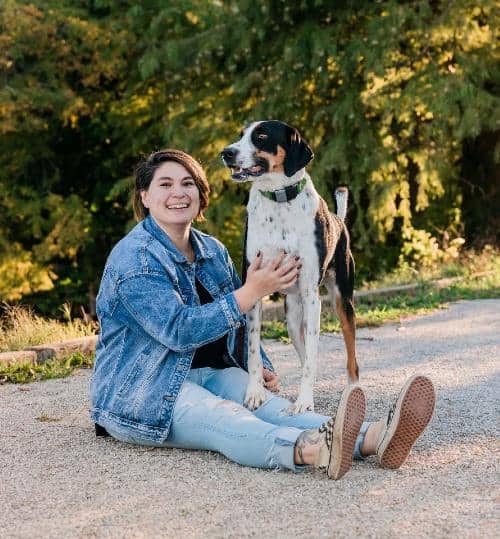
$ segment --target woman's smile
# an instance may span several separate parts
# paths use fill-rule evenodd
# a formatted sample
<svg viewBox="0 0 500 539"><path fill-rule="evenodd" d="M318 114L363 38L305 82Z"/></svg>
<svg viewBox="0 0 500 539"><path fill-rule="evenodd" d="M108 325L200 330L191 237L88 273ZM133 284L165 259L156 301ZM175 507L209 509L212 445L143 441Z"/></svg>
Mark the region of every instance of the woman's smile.
<svg viewBox="0 0 500 539"><path fill-rule="evenodd" d="M185 203L180 203L182 204L173 204L167 205L167 208L170 209L178 210L179 209L184 209L189 207L189 204Z"/></svg>

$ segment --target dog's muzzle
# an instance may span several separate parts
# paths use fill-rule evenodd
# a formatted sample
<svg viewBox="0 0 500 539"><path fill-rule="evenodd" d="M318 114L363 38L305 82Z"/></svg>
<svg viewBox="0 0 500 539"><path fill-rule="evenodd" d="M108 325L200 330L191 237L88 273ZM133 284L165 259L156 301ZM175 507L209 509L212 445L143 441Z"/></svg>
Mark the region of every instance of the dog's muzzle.
<svg viewBox="0 0 500 539"><path fill-rule="evenodd" d="M258 177L268 171L268 163L264 159L256 158L253 166L247 168L243 168L238 165L236 161L236 158L238 154L238 150L227 146L221 153L222 160L225 166L232 169L231 177L235 181L246 181L250 177Z"/></svg>

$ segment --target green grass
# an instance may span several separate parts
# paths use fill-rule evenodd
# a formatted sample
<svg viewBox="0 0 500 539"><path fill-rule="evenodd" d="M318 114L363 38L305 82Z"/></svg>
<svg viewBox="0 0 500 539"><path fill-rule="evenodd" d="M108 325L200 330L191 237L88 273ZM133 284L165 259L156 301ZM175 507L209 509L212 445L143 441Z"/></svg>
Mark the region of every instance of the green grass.
<svg viewBox="0 0 500 539"><path fill-rule="evenodd" d="M496 256L491 262L484 267L485 274L475 277L471 274L465 276L458 282L439 289L428 283L423 283L413 292L398 293L390 296L380 296L369 299L359 298L356 304L356 319L357 327L376 327L389 322L397 322L405 318L426 314L445 307L452 301L492 298L500 298L500 257ZM281 321L265 321L263 325L262 338L279 339L284 342L289 342L286 324ZM324 310L321 317L321 332L340 332L340 325L336 316L329 310Z"/></svg>
<svg viewBox="0 0 500 539"><path fill-rule="evenodd" d="M78 352L76 352L67 357L60 359L52 359L42 363L33 365L31 362L26 361L7 366L0 363L0 384L5 383L28 383L48 379L66 377L73 373L75 369L82 368L90 368L93 366L94 356L85 356Z"/></svg>

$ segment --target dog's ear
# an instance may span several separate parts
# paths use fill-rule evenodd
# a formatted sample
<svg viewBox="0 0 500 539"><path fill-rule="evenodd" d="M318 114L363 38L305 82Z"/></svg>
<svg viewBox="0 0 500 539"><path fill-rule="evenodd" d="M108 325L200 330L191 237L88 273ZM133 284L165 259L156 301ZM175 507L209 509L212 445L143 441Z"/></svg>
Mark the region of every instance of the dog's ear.
<svg viewBox="0 0 500 539"><path fill-rule="evenodd" d="M313 159L314 155L312 150L308 144L302 139L298 130L287 125L287 135L288 143L286 147L285 146L286 154L284 165L284 171L286 176L289 177L293 176L297 171L304 167Z"/></svg>

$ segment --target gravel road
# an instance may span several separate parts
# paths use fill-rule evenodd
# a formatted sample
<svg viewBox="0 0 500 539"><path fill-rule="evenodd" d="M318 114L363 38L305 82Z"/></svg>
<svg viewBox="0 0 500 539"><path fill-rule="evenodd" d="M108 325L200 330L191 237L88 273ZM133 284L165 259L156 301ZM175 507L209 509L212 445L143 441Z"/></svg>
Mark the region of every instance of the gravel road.
<svg viewBox="0 0 500 539"><path fill-rule="evenodd" d="M186 537L193 538L240 537L278 538L315 537L500 537L498 480L500 367L500 300L462 301L428 316L409 319L377 329L363 329L358 332L358 351L363 385L368 396L368 420L382 416L407 377L419 371L431 377L438 391L437 409L430 426L400 471L381 470L373 459L357 463L341 481L331 481L315 470L301 474L244 468L215 453L130 446L109 439L95 438L88 414L89 371L82 370L70 378L20 385L0 385L0 538ZM335 409L345 380L343 340L336 334L323 334L320 340L320 363L316 394L316 410L326 413ZM298 380L297 360L291 346L269 341L265 344L282 379L283 393L290 398L296 395Z"/></svg>

